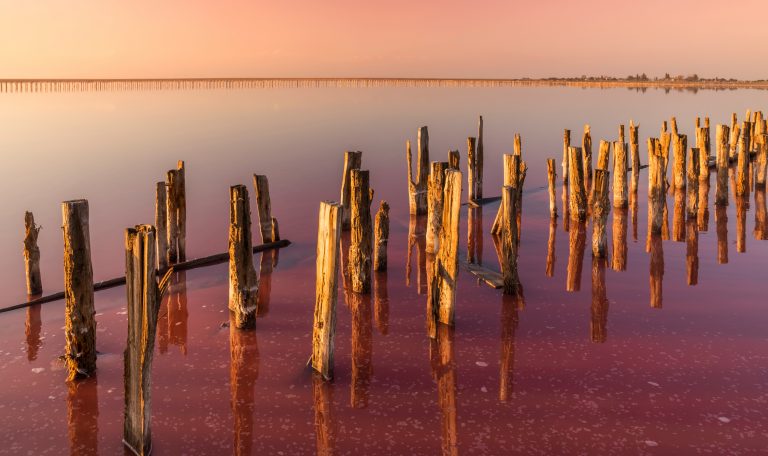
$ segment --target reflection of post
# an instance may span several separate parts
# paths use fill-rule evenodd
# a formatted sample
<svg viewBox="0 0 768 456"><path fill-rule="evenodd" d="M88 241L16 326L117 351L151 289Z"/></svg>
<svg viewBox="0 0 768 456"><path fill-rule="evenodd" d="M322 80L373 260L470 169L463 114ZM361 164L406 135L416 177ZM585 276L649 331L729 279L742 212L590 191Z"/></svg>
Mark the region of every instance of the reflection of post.
<svg viewBox="0 0 768 456"><path fill-rule="evenodd" d="M332 409L333 399L333 386L330 382L325 382L320 375L315 373L312 377L313 389L314 413L314 423L316 436L317 456L329 456L335 454L336 428Z"/></svg>
<svg viewBox="0 0 768 456"><path fill-rule="evenodd" d="M259 375L260 356L256 331L240 330L236 328L235 322L230 315L230 382L231 404L234 424L233 445L235 455L243 456L252 454L254 413L254 387Z"/></svg>
<svg viewBox="0 0 768 456"><path fill-rule="evenodd" d="M637 185L635 185L635 189L630 191L629 209L631 218L632 230L632 235L633 241L638 241L638 200Z"/></svg>
<svg viewBox="0 0 768 456"><path fill-rule="evenodd" d="M28 361L32 361L36 360L38 351L42 344L40 336L42 324L41 321L41 304L37 304L28 307L26 313L25 332L27 347L27 355Z"/></svg>
<svg viewBox="0 0 768 456"><path fill-rule="evenodd" d="M707 177L703 178L699 181L698 198L698 205L697 222L698 230L704 232L708 232L709 214L708 199L710 186L709 179L709 174Z"/></svg>
<svg viewBox="0 0 768 456"><path fill-rule="evenodd" d="M511 296L509 295L502 295L501 323L501 340L500 373L499 398L501 402L509 401L510 395L514 390L513 383L515 351L515 336L517 327L519 322L518 305L517 301L523 297L520 295Z"/></svg>
<svg viewBox="0 0 768 456"><path fill-rule="evenodd" d="M410 286L412 253L415 245L417 252L417 294L424 294L426 291L426 239L425 234L427 218L422 216L418 217L412 215L409 220L409 225L408 246L406 268L406 286Z"/></svg>
<svg viewBox="0 0 768 456"><path fill-rule="evenodd" d="M593 256L592 261L592 298L590 328L590 338L593 343L604 343L607 339L607 319L609 304L606 291L605 279L606 259Z"/></svg>
<svg viewBox="0 0 768 456"><path fill-rule="evenodd" d="M167 302L167 323L168 339L171 344L179 346L182 353L186 355L187 351L187 334L188 314L187 303L186 274L185 270L173 274L169 288L169 292ZM163 333L163 328L160 328L159 333Z"/></svg>
<svg viewBox="0 0 768 456"><path fill-rule="evenodd" d="M754 236L756 240L764 240L768 239L768 234L766 230L766 192L765 187L761 187L757 186L755 192L755 221Z"/></svg>
<svg viewBox="0 0 768 456"><path fill-rule="evenodd" d="M68 416L68 431L70 450L70 455L85 456L98 454L98 421L99 413L98 404L97 379L93 377L76 382L68 382L67 408Z"/></svg>
<svg viewBox="0 0 768 456"><path fill-rule="evenodd" d="M686 254L687 276L687 285L696 285L698 281L698 266L699 262L698 253L698 233L696 221L690 218L686 223Z"/></svg>
<svg viewBox="0 0 768 456"><path fill-rule="evenodd" d="M727 227L727 210L726 206L720 205L716 205L715 215L717 235L718 253L718 264L728 264L728 250Z"/></svg>
<svg viewBox="0 0 768 456"><path fill-rule="evenodd" d="M546 277L553 277L555 268L556 256L556 237L557 217L550 217L549 231L548 246L546 264Z"/></svg>
<svg viewBox="0 0 768 456"><path fill-rule="evenodd" d="M736 240L736 247L737 253L746 253L746 214L748 207L748 194L746 195L742 195L736 196L736 225L737 229Z"/></svg>
<svg viewBox="0 0 768 456"><path fill-rule="evenodd" d="M662 287L664 271L664 261L662 241L661 236L657 234L652 234L649 241L650 253L650 306L653 308L662 308Z"/></svg>
<svg viewBox="0 0 768 456"><path fill-rule="evenodd" d="M470 263L482 264L483 246L483 237L482 222L483 220L482 207L468 207L468 235L467 258Z"/></svg>
<svg viewBox="0 0 768 456"><path fill-rule="evenodd" d="M613 243L612 258L612 269L615 271L625 271L627 266L627 207L621 208L615 207L613 214L612 239Z"/></svg>
<svg viewBox="0 0 768 456"><path fill-rule="evenodd" d="M366 408L368 404L369 389L372 371L372 316L370 295L349 294L350 300L349 304L352 317L352 334L351 338L352 346L351 352L352 364L352 369L350 399L350 405L354 408Z"/></svg>
<svg viewBox="0 0 768 456"><path fill-rule="evenodd" d="M563 228L565 232L569 232L569 222L570 218L569 205L568 184L563 184L561 195L562 195L562 202L563 210L562 208L563 218Z"/></svg>
<svg viewBox="0 0 768 456"><path fill-rule="evenodd" d="M439 323L436 328L437 338L430 341L430 352L432 364L435 370L435 374L438 387L438 405L441 412L442 450L442 455L458 455L457 427L456 386L456 372L454 358L454 331L452 327Z"/></svg>
<svg viewBox="0 0 768 456"><path fill-rule="evenodd" d="M387 282L387 274L382 272L376 272L374 275L374 312L376 327L382 335L388 335L389 315L389 304Z"/></svg>
<svg viewBox="0 0 768 456"><path fill-rule="evenodd" d="M569 234L569 257L567 269L567 273L566 290L574 292L579 291L580 287L583 259L585 247L586 233L585 222L578 222L574 220L574 225Z"/></svg>
<svg viewBox="0 0 768 456"><path fill-rule="evenodd" d="M676 242L683 242L685 239L685 223L686 219L685 210L686 205L685 202L685 190L681 188L676 188L674 191L673 227L672 228L672 240Z"/></svg>
<svg viewBox="0 0 768 456"><path fill-rule="evenodd" d="M257 316L262 317L267 315L269 310L271 291L271 277L274 266L274 257L277 253L278 248L272 250L268 250L261 253L259 276L259 288L257 298Z"/></svg>

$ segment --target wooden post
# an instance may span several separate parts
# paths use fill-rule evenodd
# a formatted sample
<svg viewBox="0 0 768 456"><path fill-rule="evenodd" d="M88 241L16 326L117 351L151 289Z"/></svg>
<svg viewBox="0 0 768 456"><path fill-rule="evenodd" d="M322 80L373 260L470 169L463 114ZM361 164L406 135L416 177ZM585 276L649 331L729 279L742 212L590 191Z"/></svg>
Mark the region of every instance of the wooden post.
<svg viewBox="0 0 768 456"><path fill-rule="evenodd" d="M602 139L599 144L599 148L597 165L597 169L609 170L610 143Z"/></svg>
<svg viewBox="0 0 768 456"><path fill-rule="evenodd" d="M746 121L742 129L743 133L740 138L739 145L736 172L737 170L735 192L736 196L748 195L749 162L750 162L748 145L749 143L749 138L747 132L749 127Z"/></svg>
<svg viewBox="0 0 768 456"><path fill-rule="evenodd" d="M522 188L522 180L525 173L524 169L525 165L521 160L521 156L517 155L503 154L503 186L511 186L517 190L516 193L519 202L521 196ZM500 206L492 225L491 234L501 234L502 230L502 206ZM520 206L515 209L519 212Z"/></svg>
<svg viewBox="0 0 768 456"><path fill-rule="evenodd" d="M177 251L178 261L182 262L186 260L186 195L185 172L185 161L179 160L177 164L176 176L178 184L174 184L174 192L173 197L175 201L176 215L178 234L178 246Z"/></svg>
<svg viewBox="0 0 768 456"><path fill-rule="evenodd" d="M569 147L569 161L570 165L569 174L570 210L570 217L581 222L586 221L586 197L583 176L582 153L581 148L577 147Z"/></svg>
<svg viewBox="0 0 768 456"><path fill-rule="evenodd" d="M151 370L160 299L156 279L157 274L155 228L150 225L141 225L127 229L125 234L128 331L124 360L124 399L125 403L123 443L136 455L148 455L152 452L151 429Z"/></svg>
<svg viewBox="0 0 768 456"><path fill-rule="evenodd" d="M271 222L272 228L271 237L273 242L275 242L280 241L279 226L277 219L274 217L271 218L272 224Z"/></svg>
<svg viewBox="0 0 768 456"><path fill-rule="evenodd" d="M376 214L375 221L375 238L374 261L374 271L385 271L387 268L387 251L389 232L389 206L387 202L382 200L379 209Z"/></svg>
<svg viewBox="0 0 768 456"><path fill-rule="evenodd" d="M521 156L522 156L522 141L521 136L519 133L515 133L514 138L514 146L513 151L514 155Z"/></svg>
<svg viewBox="0 0 768 456"><path fill-rule="evenodd" d="M696 138L697 142L697 147L699 150L699 180L709 180L709 159L711 150L710 141L710 132L708 127L702 127L697 129L697 134Z"/></svg>
<svg viewBox="0 0 768 456"><path fill-rule="evenodd" d="M739 143L740 133L740 128L738 124L734 124L731 128L730 133L730 137L729 160L733 161L737 159L737 151Z"/></svg>
<svg viewBox="0 0 768 456"><path fill-rule="evenodd" d="M557 218L557 210L555 196L555 186L556 176L555 163L555 159L547 159L548 183L549 200L550 210L550 218Z"/></svg>
<svg viewBox="0 0 768 456"><path fill-rule="evenodd" d="M372 229L370 204L369 170L352 170L351 175L351 239L349 253L349 272L351 279L353 292L366 294L370 293L371 287L372 243Z"/></svg>
<svg viewBox="0 0 768 456"><path fill-rule="evenodd" d="M412 157L410 141L406 142L406 154L408 169L409 197L409 210L411 215L423 215L427 213L427 189L429 173L429 137L427 127L423 126L418 129L417 138L418 149L417 164L417 173L416 180L413 179L412 168Z"/></svg>
<svg viewBox="0 0 768 456"><path fill-rule="evenodd" d="M255 321L257 306L258 282L253 261L250 205L247 187L243 185L230 186L230 213L229 236L229 308L234 314L236 327L242 329L255 327Z"/></svg>
<svg viewBox="0 0 768 456"><path fill-rule="evenodd" d="M483 117L479 115L478 125L477 146L476 150L477 154L476 154L480 161L480 170L481 182L482 180L482 163L484 154L483 141ZM482 188L481 193L482 195Z"/></svg>
<svg viewBox="0 0 768 456"><path fill-rule="evenodd" d="M587 189L589 187L588 183L592 181L592 140L591 136L590 125L584 125L584 130L582 142L583 162L584 169L583 174Z"/></svg>
<svg viewBox="0 0 768 456"><path fill-rule="evenodd" d="M762 133L758 136L757 143L758 148L755 163L756 170L755 185L756 188L765 188L766 184L766 166L768 163L768 134Z"/></svg>
<svg viewBox="0 0 768 456"><path fill-rule="evenodd" d="M168 260L168 264L172 264L179 261L178 246L179 233L178 218L177 197L179 192L180 182L177 170L168 170L166 176L166 187L167 195L166 199L167 225Z"/></svg>
<svg viewBox="0 0 768 456"><path fill-rule="evenodd" d="M660 139L660 143L661 147L659 152L661 157L660 166L660 172L662 177L663 183L662 189L665 193L670 185L668 179L668 169L669 155L670 145L672 140L672 136L668 133L664 133ZM682 152L685 153L685 150Z"/></svg>
<svg viewBox="0 0 768 456"><path fill-rule="evenodd" d="M764 240L768 239L768 231L766 202L766 191L764 187L755 189L755 213L754 238L757 240Z"/></svg>
<svg viewBox="0 0 768 456"><path fill-rule="evenodd" d="M429 253L436 253L438 249L439 231L441 224L441 218L443 206L443 193L445 178L445 171L450 167L449 163L443 162L432 162L428 186L428 208L427 219L426 242L426 251Z"/></svg>
<svg viewBox="0 0 768 456"><path fill-rule="evenodd" d="M677 122L675 117L671 117L670 122L670 127L672 136L674 137L678 135L678 131Z"/></svg>
<svg viewBox="0 0 768 456"><path fill-rule="evenodd" d="M68 373L68 381L91 376L96 371L96 325L94 303L93 276L90 249L89 222L89 206L87 200L74 200L62 203L64 251L64 290L66 302L65 317L65 357Z"/></svg>
<svg viewBox="0 0 768 456"><path fill-rule="evenodd" d="M570 130L565 128L563 138L563 157L562 161L563 175L563 184L568 183L568 175L570 167L569 164L569 159L570 137Z"/></svg>
<svg viewBox="0 0 768 456"><path fill-rule="evenodd" d="M458 170L460 169L460 158L459 151L457 150L451 150L449 151L448 160L448 168Z"/></svg>
<svg viewBox="0 0 768 456"><path fill-rule="evenodd" d="M514 295L518 292L519 284L519 280L517 266L517 248L518 244L517 217L517 204L518 200L517 195L518 189L510 186L504 186L502 189L502 201L501 205L502 211L502 259L503 293L507 295Z"/></svg>
<svg viewBox="0 0 768 456"><path fill-rule="evenodd" d="M35 224L34 217L32 212L25 212L25 237L23 243L23 253L25 264L26 286L28 295L34 295L42 293L42 285L40 269L40 251L37 243L40 227Z"/></svg>
<svg viewBox="0 0 768 456"><path fill-rule="evenodd" d="M468 168L468 200L473 201L478 200L482 198L483 174L483 158L479 150L476 150L476 139L470 136L467 140L468 154L467 153Z"/></svg>
<svg viewBox="0 0 768 456"><path fill-rule="evenodd" d="M444 202L441 224L438 254L432 264L429 281L427 316L428 335L434 339L438 321L452 326L454 322L454 313L456 284L458 277L458 250L461 185L461 171L447 170L445 175Z"/></svg>
<svg viewBox="0 0 768 456"><path fill-rule="evenodd" d="M605 258L607 251L607 243L606 224L608 213L610 210L608 199L608 192L609 172L601 169L595 169L594 188L592 199L593 208L592 211L593 222L592 245L592 252L594 257L601 258Z"/></svg>
<svg viewBox="0 0 768 456"><path fill-rule="evenodd" d="M613 143L614 157L613 195L614 193L613 203L614 207L620 208L624 208L628 207L627 180L627 169L626 144L620 141Z"/></svg>
<svg viewBox="0 0 768 456"><path fill-rule="evenodd" d="M340 201L343 208L342 215L342 230L350 230L350 204L351 198L350 194L351 184L351 179L350 174L353 169L360 169L362 161L362 152L358 151L346 151L344 157L344 163ZM412 180L411 163L410 142L407 142L407 157L409 185L409 196Z"/></svg>
<svg viewBox="0 0 768 456"><path fill-rule="evenodd" d="M632 165L632 175L630 183L630 193L635 193L637 190L639 178L640 163L639 146L638 137L639 129L639 125L635 125L631 119L630 121L630 128L629 132L630 150Z"/></svg>
<svg viewBox="0 0 768 456"><path fill-rule="evenodd" d="M698 148L690 148L688 157L687 158L687 195L686 208L687 218L696 218L698 210L698 183L700 166L699 168L699 152Z"/></svg>
<svg viewBox="0 0 768 456"><path fill-rule="evenodd" d="M649 165L649 174L648 195L650 202L648 205L649 209L649 234L661 234L662 229L663 209L665 197L664 192L664 180L662 172L663 161L662 152L662 144L657 138L648 138Z"/></svg>
<svg viewBox="0 0 768 456"><path fill-rule="evenodd" d="M686 184L686 164L687 142L687 135L677 135L675 139L673 147L673 185L675 189L684 189Z"/></svg>
<svg viewBox="0 0 768 456"><path fill-rule="evenodd" d="M716 131L716 137L717 149L716 153L717 175L715 205L728 205L728 178L729 160L728 156L729 150L729 127L725 125L718 125Z"/></svg>
<svg viewBox="0 0 768 456"><path fill-rule="evenodd" d="M329 381L333 377L334 349L339 262L339 254L341 246L341 214L343 210L343 205L333 202L321 202L319 214L316 256L316 295L314 311L313 339L311 367Z"/></svg>
<svg viewBox="0 0 768 456"><path fill-rule="evenodd" d="M168 240L168 213L167 184L164 182L156 182L156 189L155 216L155 221L157 245L157 252L158 270L165 271L168 267L168 251L169 247Z"/></svg>
<svg viewBox="0 0 768 456"><path fill-rule="evenodd" d="M271 214L271 203L269 189L268 179L266 175L259 175L253 174L253 183L255 191L259 218L261 238L263 244L274 242L273 233L273 218Z"/></svg>

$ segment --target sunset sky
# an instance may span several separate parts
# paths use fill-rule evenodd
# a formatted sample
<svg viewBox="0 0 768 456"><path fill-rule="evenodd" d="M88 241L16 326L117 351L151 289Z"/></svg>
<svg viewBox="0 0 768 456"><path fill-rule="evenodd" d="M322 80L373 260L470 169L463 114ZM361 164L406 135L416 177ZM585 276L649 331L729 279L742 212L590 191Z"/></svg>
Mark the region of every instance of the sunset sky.
<svg viewBox="0 0 768 456"><path fill-rule="evenodd" d="M456 77L500 78L645 73L650 75L689 74L755 79L768 77L766 57L768 4L763 0L728 2L705 0L650 0L630 2L611 0L556 1L446 0L405 1L293 0L266 1L140 0L0 0L0 78L145 77Z"/></svg>

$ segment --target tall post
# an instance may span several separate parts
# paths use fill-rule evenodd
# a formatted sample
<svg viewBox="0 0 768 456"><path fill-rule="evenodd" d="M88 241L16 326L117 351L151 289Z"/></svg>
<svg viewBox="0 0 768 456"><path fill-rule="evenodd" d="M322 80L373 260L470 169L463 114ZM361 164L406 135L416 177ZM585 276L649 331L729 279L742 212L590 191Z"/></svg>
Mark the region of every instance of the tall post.
<svg viewBox="0 0 768 456"><path fill-rule="evenodd" d="M387 251L389 232L389 204L385 201L381 201L380 206L376 214L375 221L375 237L374 260L374 271L385 271L387 268Z"/></svg>
<svg viewBox="0 0 768 456"><path fill-rule="evenodd" d="M451 166L446 162L432 162L428 186L428 210L426 238L426 251L429 253L436 253L438 249L439 234L443 205L443 191L445 179L445 171Z"/></svg>
<svg viewBox="0 0 768 456"><path fill-rule="evenodd" d="M125 404L123 441L136 455L148 455L152 452L151 429L151 369L160 300L156 279L157 274L155 228L150 225L141 225L127 229L125 234L128 331L124 360L124 398Z"/></svg>
<svg viewBox="0 0 768 456"><path fill-rule="evenodd" d="M236 327L242 329L255 327L255 321L257 306L258 282L253 261L250 208L248 189L243 185L230 186L230 212L229 235L229 308L234 314Z"/></svg>
<svg viewBox="0 0 768 456"><path fill-rule="evenodd" d="M351 184L351 178L350 174L352 169L360 169L362 160L362 152L358 151L346 151L344 157L344 164L342 178L342 183L340 200L343 210L341 214L342 220L342 229L346 231L350 229L350 206L351 198L350 194ZM409 190L412 179L411 166L410 142L407 142L407 158L408 166Z"/></svg>
<svg viewBox="0 0 768 456"><path fill-rule="evenodd" d="M417 164L417 171L416 180L413 179L412 162L412 157L410 141L406 142L406 154L408 169L409 199L409 210L411 215L423 215L427 213L427 189L429 173L429 138L427 126L419 127L417 138L417 145L418 149Z"/></svg>
<svg viewBox="0 0 768 456"><path fill-rule="evenodd" d="M749 164L749 138L747 132L749 127L746 121L742 129L742 134L739 141L739 145L736 172L737 170L735 192L736 196L742 196L748 194Z"/></svg>
<svg viewBox="0 0 768 456"><path fill-rule="evenodd" d="M687 135L677 135L675 139L673 147L673 185L675 189L684 189L686 184L686 168L687 140Z"/></svg>
<svg viewBox="0 0 768 456"><path fill-rule="evenodd" d="M591 128L588 124L584 126L584 130L582 142L583 162L584 169L583 174L585 182L589 188L589 183L592 179L592 147Z"/></svg>
<svg viewBox="0 0 768 456"><path fill-rule="evenodd" d="M614 169L613 192L614 196L613 203L614 207L621 208L626 208L628 205L627 182L627 169L626 144L620 141L613 143L614 155Z"/></svg>
<svg viewBox="0 0 768 456"><path fill-rule="evenodd" d="M768 163L768 134L762 133L757 137L756 143L758 148L755 163L756 170L755 175L755 188L765 188L766 184L766 166Z"/></svg>
<svg viewBox="0 0 768 456"><path fill-rule="evenodd" d="M339 253L341 249L341 213L343 209L343 205L333 202L321 202L319 212L317 245L316 252L316 294L314 312L312 357L310 361L313 369L319 373L326 379L331 379L333 375L334 346L339 263Z"/></svg>
<svg viewBox="0 0 768 456"><path fill-rule="evenodd" d="M25 212L25 237L23 243L23 253L25 264L26 286L28 295L34 295L42 293L42 285L40 269L40 250L37 243L40 227L35 224L34 217L32 212Z"/></svg>
<svg viewBox="0 0 768 456"><path fill-rule="evenodd" d="M62 203L64 251L64 290L66 302L65 317L65 357L68 373L68 381L91 376L96 371L96 325L94 305L93 275L90 248L89 221L89 206L87 200L74 200Z"/></svg>
<svg viewBox="0 0 768 456"><path fill-rule="evenodd" d="M467 145L468 151L467 155L468 169L468 199L472 201L478 200L482 198L483 162L483 158L476 149L476 139L470 136L467 140Z"/></svg>
<svg viewBox="0 0 768 456"><path fill-rule="evenodd" d="M699 180L709 180L709 159L711 150L710 139L710 131L708 127L701 127L697 129L696 136L696 146L699 150Z"/></svg>
<svg viewBox="0 0 768 456"><path fill-rule="evenodd" d="M664 187L664 177L662 173L663 161L661 142L655 138L648 138L649 171L648 196L650 201L648 205L649 211L649 240L651 235L660 235L662 230L663 209L665 200Z"/></svg>
<svg viewBox="0 0 768 456"><path fill-rule="evenodd" d="M156 255L158 264L158 270L165 271L168 267L168 215L167 186L165 182L156 182L156 189L155 216L155 221L157 245Z"/></svg>
<svg viewBox="0 0 768 456"><path fill-rule="evenodd" d="M563 140L563 157L562 161L563 177L563 184L567 183L569 175L568 175L570 167L569 162L569 157L570 139L571 133L569 129L564 129Z"/></svg>
<svg viewBox="0 0 768 456"><path fill-rule="evenodd" d="M369 183L369 170L352 170L351 175L351 230L348 269L352 284L352 292L370 294L371 286L372 244L372 228L370 207L371 203L371 197Z"/></svg>
<svg viewBox="0 0 768 456"><path fill-rule="evenodd" d="M521 156L522 156L522 141L521 136L519 133L515 133L514 138L514 146L513 151L514 155Z"/></svg>
<svg viewBox="0 0 768 456"><path fill-rule="evenodd" d="M185 178L185 170L183 161L179 161L177 169L168 171L166 180L167 198L167 213L168 221L167 225L168 257L169 264L184 261L186 257L185 252L186 221Z"/></svg>
<svg viewBox="0 0 768 456"><path fill-rule="evenodd" d="M731 126L730 133L730 137L729 144L730 142L729 153L729 160L733 161L737 159L737 153L739 142L740 135L741 131L740 127L736 122Z"/></svg>
<svg viewBox="0 0 768 456"><path fill-rule="evenodd" d="M517 221L517 205L518 199L516 194L519 190L517 188L505 185L502 189L502 258L503 293L509 295L514 295L518 292L519 286L519 280L517 266L517 253L518 239Z"/></svg>
<svg viewBox="0 0 768 456"><path fill-rule="evenodd" d="M592 252L594 257L601 258L605 258L607 251L607 240L606 227L607 217L610 210L608 199L609 178L610 172L600 169L596 169L594 179L594 192L592 198L593 209L592 210L593 223Z"/></svg>
<svg viewBox="0 0 768 456"><path fill-rule="evenodd" d="M522 194L522 180L524 180L526 165L521 160L521 156L512 154L503 154L503 186L510 186L516 189L516 195L520 201ZM492 225L491 234L501 234L502 230L502 207L500 206ZM518 204L517 213L521 210Z"/></svg>
<svg viewBox="0 0 768 456"><path fill-rule="evenodd" d="M271 214L271 203L269 189L268 179L266 175L258 175L254 174L253 179L259 218L260 230L263 245L277 240L273 238L273 218Z"/></svg>
<svg viewBox="0 0 768 456"><path fill-rule="evenodd" d="M582 152L580 147L569 147L569 165L570 163L569 176L570 208L571 218L582 222L586 220L586 198L583 177Z"/></svg>
<svg viewBox="0 0 768 456"><path fill-rule="evenodd" d="M729 127L725 125L717 125L716 134L716 155L717 173L716 190L715 205L728 205L728 179L729 159L728 155L729 151Z"/></svg>
<svg viewBox="0 0 768 456"><path fill-rule="evenodd" d="M186 261L186 198L185 161L179 160L177 164L176 176L178 182L174 187L174 192L173 196L175 200L177 226L178 230L178 237L177 242L178 246L177 251L178 261Z"/></svg>
<svg viewBox="0 0 768 456"><path fill-rule="evenodd" d="M550 208L550 218L557 218L557 211L555 191L556 172L555 167L555 159L547 159L548 183L549 202Z"/></svg>

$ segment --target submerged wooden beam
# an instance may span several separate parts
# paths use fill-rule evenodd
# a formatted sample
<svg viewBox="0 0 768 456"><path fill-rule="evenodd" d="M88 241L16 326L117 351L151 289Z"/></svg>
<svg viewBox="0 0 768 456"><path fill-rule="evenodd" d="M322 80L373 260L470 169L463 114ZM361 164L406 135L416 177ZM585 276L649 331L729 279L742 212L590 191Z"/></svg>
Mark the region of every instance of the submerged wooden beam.
<svg viewBox="0 0 768 456"><path fill-rule="evenodd" d="M504 285L503 275L498 272L477 264L476 263L462 262L463 267L470 273L486 284L495 289L501 289Z"/></svg>
<svg viewBox="0 0 768 456"><path fill-rule="evenodd" d="M23 243L23 253L25 264L26 287L28 295L35 295L42 292L42 285L40 269L40 250L37 243L40 227L35 224L34 217L32 212L25 212L25 237Z"/></svg>

